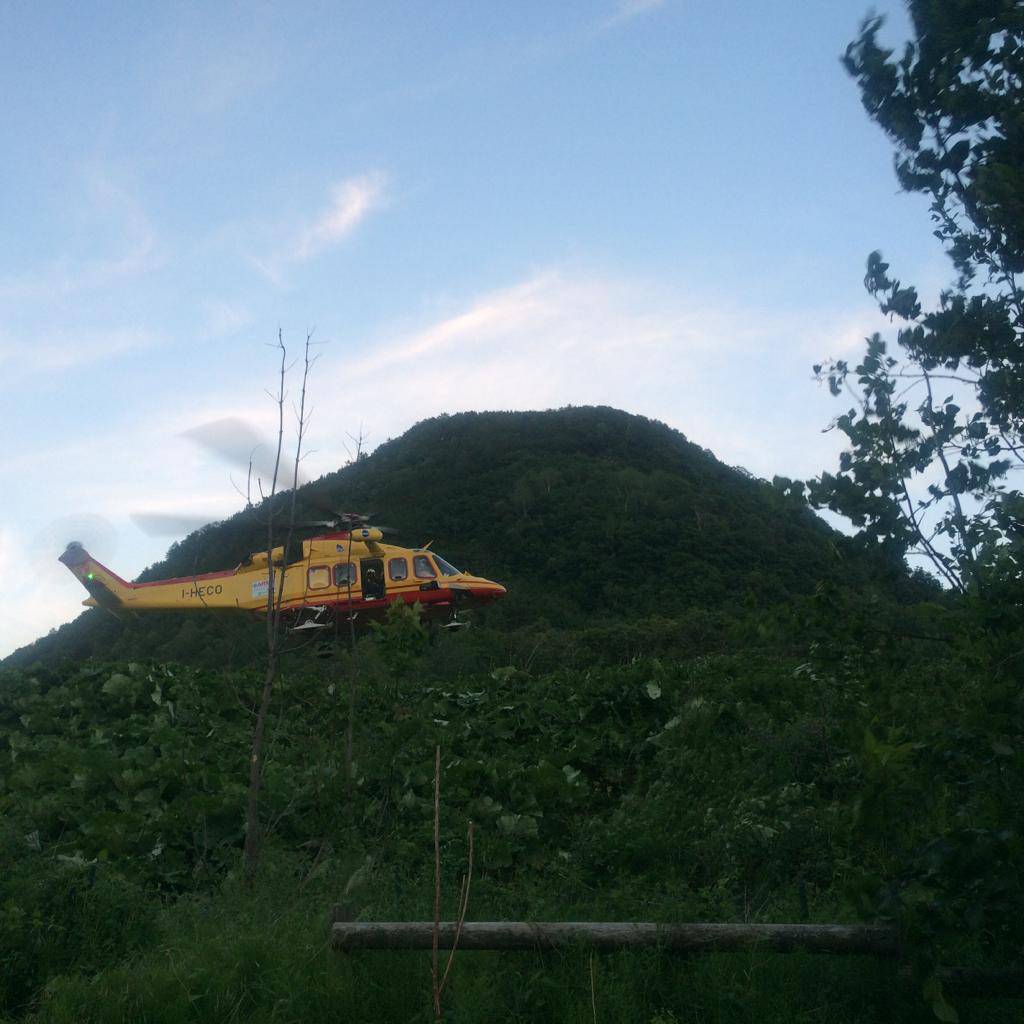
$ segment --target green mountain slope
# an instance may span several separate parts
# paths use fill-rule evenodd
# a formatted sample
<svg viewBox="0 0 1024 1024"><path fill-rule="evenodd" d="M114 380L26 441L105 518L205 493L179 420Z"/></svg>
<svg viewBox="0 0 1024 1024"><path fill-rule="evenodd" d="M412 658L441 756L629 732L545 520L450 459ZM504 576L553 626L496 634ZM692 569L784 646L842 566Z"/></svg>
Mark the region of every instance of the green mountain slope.
<svg viewBox="0 0 1024 1024"><path fill-rule="evenodd" d="M908 586L902 566L866 558L804 506L775 487L728 466L666 425L609 408L583 407L544 412L468 413L425 420L358 462L302 488L303 515L322 516L315 502L352 510L371 510L380 521L399 528L399 541L416 545L433 539L435 548L456 564L509 585L509 595L487 620L495 628L516 628L537 622L574 630L604 620L680 615L688 610L772 605L811 591L822 579L858 586L875 580L890 589ZM208 664L243 664L260 642L253 621L234 615L154 615L122 623L99 611L92 611L6 660L14 666L69 657L171 658ZM150 579L230 568L265 544L264 508L255 508L191 534L139 578Z"/></svg>

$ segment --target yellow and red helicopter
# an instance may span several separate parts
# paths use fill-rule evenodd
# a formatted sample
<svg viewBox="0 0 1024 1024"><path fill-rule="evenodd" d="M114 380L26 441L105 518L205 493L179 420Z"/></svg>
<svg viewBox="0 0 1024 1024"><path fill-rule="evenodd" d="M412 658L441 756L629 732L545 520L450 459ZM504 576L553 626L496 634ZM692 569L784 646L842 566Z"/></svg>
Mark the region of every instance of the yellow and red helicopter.
<svg viewBox="0 0 1024 1024"><path fill-rule="evenodd" d="M369 516L343 513L333 520L307 524L331 529L301 542L301 556L287 562L283 545L272 549L275 592L280 588L282 613L296 630L318 630L335 624L338 620L363 622L383 616L391 602L418 603L424 618L447 626L462 625L456 614L465 609L491 604L507 592L501 584L458 570L428 547L409 548L383 543L384 530L369 524ZM82 604L120 611L236 609L260 614L267 609L269 584L268 552L256 552L234 569L142 583L129 583L92 557L79 542L70 542L59 559L90 593Z"/></svg>

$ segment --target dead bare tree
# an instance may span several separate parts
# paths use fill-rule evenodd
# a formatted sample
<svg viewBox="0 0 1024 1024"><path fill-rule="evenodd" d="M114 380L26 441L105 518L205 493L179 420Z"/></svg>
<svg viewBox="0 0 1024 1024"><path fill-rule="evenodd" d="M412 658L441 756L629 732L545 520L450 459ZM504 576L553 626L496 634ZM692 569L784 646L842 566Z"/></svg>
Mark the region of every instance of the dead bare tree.
<svg viewBox="0 0 1024 1024"><path fill-rule="evenodd" d="M345 775L350 794L354 783L353 763L354 755L354 728L356 691L359 675L359 666L354 619L352 606L353 602L352 587L353 583L351 555L352 551L352 531L351 526L348 534L347 557L347 616L349 631L350 661L350 675L348 693L348 709L345 738ZM362 424L357 436L349 435L355 446L355 453L352 464L358 466L362 456L365 440Z"/></svg>
<svg viewBox="0 0 1024 1024"><path fill-rule="evenodd" d="M433 833L435 874L434 879L434 916L432 929L431 960L432 995L435 1020L439 1022L443 1019L441 998L450 973L465 921L472 879L473 859L473 822L469 822L467 831L468 857L467 871L461 882L455 931L443 974L439 970L439 945L441 926L441 865L440 842L440 746L435 747L434 808L434 829Z"/></svg>
<svg viewBox="0 0 1024 1024"><path fill-rule="evenodd" d="M302 446L311 413L306 408L307 388L310 371L318 356L311 355L312 333L307 333L304 347L302 380L299 401L294 410L296 418L296 446L290 499L287 511L287 521L278 574L275 559L275 504L285 431L286 380L290 367L287 361L287 350L280 329L276 346L280 352L277 394L270 396L278 408L278 437L269 494L263 496L267 514L267 572L266 638L267 652L263 681L252 739L243 859L243 872L246 883L252 885L255 881L262 845L259 806L264 764L264 742L274 684L279 668L282 608L287 570L287 559L293 536L300 463L302 456Z"/></svg>

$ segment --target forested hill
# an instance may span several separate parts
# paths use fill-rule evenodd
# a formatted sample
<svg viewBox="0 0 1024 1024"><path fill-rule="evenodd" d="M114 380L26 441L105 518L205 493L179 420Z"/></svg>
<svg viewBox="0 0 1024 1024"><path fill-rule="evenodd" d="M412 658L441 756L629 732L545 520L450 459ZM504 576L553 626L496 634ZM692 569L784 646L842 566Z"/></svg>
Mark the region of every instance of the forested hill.
<svg viewBox="0 0 1024 1024"><path fill-rule="evenodd" d="M902 567L867 558L785 490L728 466L666 425L606 407L578 407L554 411L468 413L427 419L358 462L302 487L300 517L323 518L315 502L353 511L372 510L375 521L398 528L397 542L417 545L432 540L434 549L459 566L508 584L509 596L488 618L489 625L509 629L537 622L575 629L602 620L677 615L694 608L765 607L811 591L821 579L858 586L875 581L896 592L908 585ZM207 613L154 615L123 623L96 609L9 657L7 665L87 656L195 660L225 657L224 638L248 627ZM171 547L165 560L147 569L140 578L149 579L230 568L265 544L265 511L257 507L203 528Z"/></svg>

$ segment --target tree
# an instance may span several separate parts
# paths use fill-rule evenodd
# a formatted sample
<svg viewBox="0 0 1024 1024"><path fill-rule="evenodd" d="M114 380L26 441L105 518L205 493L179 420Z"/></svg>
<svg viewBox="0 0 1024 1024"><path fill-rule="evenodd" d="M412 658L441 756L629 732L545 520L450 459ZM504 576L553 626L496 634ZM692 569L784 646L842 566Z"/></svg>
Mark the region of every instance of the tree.
<svg viewBox="0 0 1024 1024"><path fill-rule="evenodd" d="M869 16L842 61L859 85L865 109L894 142L896 174L904 190L928 195L935 234L951 257L958 276L932 311L924 313L918 291L895 277L879 252L869 255L865 283L885 313L901 322L894 348L875 334L857 367L839 359L814 367L836 395L851 390L859 403L833 422L851 441L836 473L825 473L810 486L811 502L848 516L867 539L898 555L921 554L952 589L979 594L1019 584L1024 557L1021 547L1024 503L1008 483L1024 466L1024 248L1024 24L1024 6L1016 0L908 0L914 35L899 57L877 42L883 19Z"/></svg>
<svg viewBox="0 0 1024 1024"><path fill-rule="evenodd" d="M899 920L927 998L940 1020L958 1019L943 995L936 962L969 935L988 956L1019 948L1021 911L1019 876L1021 821L1017 803L991 795L1004 785L993 752L1015 749L1002 738L1017 733L1024 565L1024 499L1011 483L1024 465L1024 44L1024 6L1017 0L908 0L914 36L898 57L878 42L883 19L869 16L842 63L858 83L865 108L896 146L895 170L902 189L928 196L935 234L952 260L956 278L927 313L916 288L902 283L877 251L868 256L865 286L899 327L894 346L875 333L856 367L838 359L814 368L835 395L850 391L856 403L833 422L850 441L837 470L811 482L810 501L850 517L866 543L885 548L895 557L922 555L949 588L973 599L961 604L968 627L941 638L951 644L929 681L936 697L913 724L913 736L890 729L895 699L867 723L862 763L866 785L858 801L858 829L876 832L889 851L885 869L852 879L862 913ZM871 671L890 685L895 660L857 641L846 645L846 685L855 686ZM938 792L947 803L925 832L904 843L892 826L907 817L899 802L926 802ZM957 687L941 692L942 673L953 672Z"/></svg>
<svg viewBox="0 0 1024 1024"><path fill-rule="evenodd" d="M296 501L303 440L309 419L306 403L309 372L317 357L311 357L312 335L306 335L300 396L294 411L296 422L296 447L290 496L286 505L276 499L284 436L284 413L288 369L287 350L279 330L277 346L280 352L278 392L272 396L278 411L278 437L269 494L265 496L266 520L267 593L266 616L266 657L263 680L251 744L243 865L245 881L251 885L255 879L262 843L259 806L264 764L263 748L272 695L279 665L283 599L288 560L295 523ZM285 512L285 543L275 550L276 518Z"/></svg>

